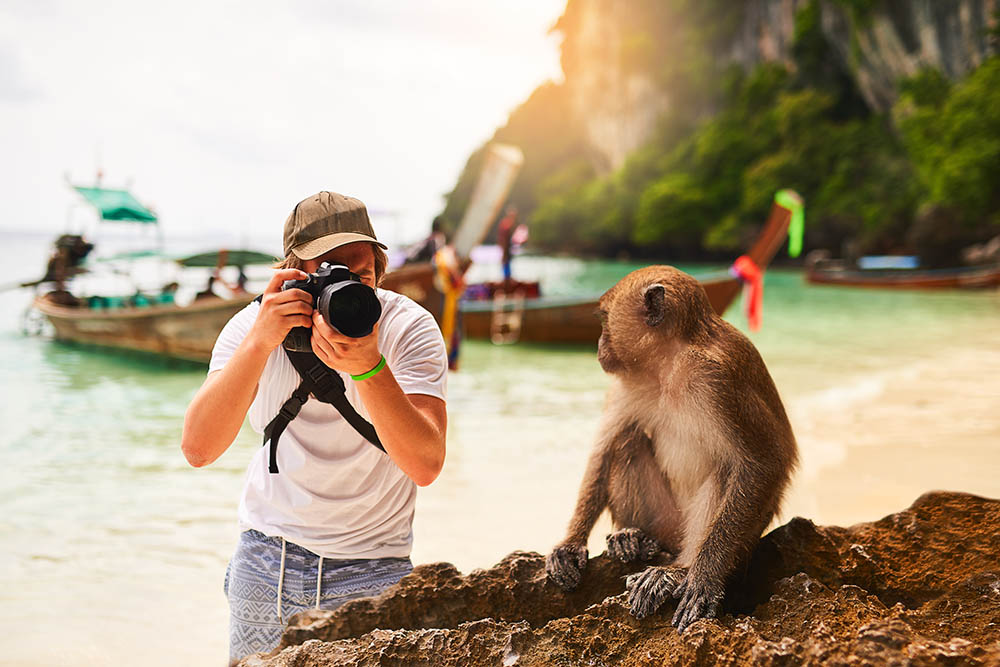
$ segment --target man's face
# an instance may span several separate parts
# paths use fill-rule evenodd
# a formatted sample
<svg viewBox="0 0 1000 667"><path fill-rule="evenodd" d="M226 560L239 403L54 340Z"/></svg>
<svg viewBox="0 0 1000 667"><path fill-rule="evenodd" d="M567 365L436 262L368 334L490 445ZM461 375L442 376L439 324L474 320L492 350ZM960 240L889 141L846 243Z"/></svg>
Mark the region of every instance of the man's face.
<svg viewBox="0 0 1000 667"><path fill-rule="evenodd" d="M304 269L310 273L314 273L323 262L345 265L353 272L359 275L362 282L370 287L375 288L375 266L374 251L372 245L367 242L355 242L338 247L319 257L309 260L304 260Z"/></svg>

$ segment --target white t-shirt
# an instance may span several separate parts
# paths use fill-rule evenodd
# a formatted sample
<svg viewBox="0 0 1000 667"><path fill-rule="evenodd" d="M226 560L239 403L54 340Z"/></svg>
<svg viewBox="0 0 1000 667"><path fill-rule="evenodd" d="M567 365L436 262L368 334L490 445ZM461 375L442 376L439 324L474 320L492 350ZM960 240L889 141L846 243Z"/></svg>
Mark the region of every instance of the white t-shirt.
<svg viewBox="0 0 1000 667"><path fill-rule="evenodd" d="M311 397L280 436L277 451L278 474L269 473L267 447L261 447L251 459L238 512L240 530L255 529L269 536L280 536L327 558L366 558L405 557L410 554L416 486L387 455L365 440L332 406ZM431 314L410 299L394 292L377 289L382 308L378 337L379 348L403 392L445 398L448 363L442 335ZM302 381L280 345L269 356L248 415L252 428L260 434ZM220 333L212 353L209 372L222 369L255 322L260 306L255 301L234 316ZM371 420L350 377L342 372L348 399L363 418Z"/></svg>

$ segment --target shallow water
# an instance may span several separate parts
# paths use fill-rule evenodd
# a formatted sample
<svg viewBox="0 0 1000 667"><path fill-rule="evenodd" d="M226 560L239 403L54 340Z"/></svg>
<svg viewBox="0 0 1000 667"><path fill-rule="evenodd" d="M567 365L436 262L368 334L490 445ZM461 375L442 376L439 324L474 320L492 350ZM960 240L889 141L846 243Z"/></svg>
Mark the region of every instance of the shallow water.
<svg viewBox="0 0 1000 667"><path fill-rule="evenodd" d="M0 292L1 422L0 573L0 622L8 629L0 663L21 665L222 664L226 657L228 612L221 588L225 566L236 539L235 511L246 462L260 441L247 426L225 456L208 468L190 469L178 449L184 408L204 377L204 371L64 345L20 334L20 319L28 294ZM801 448L802 461L780 521L802 514L819 523L847 524L875 519L906 506L924 491L940 487L1000 497L1000 293L900 293L806 286L797 272L770 271L767 276L763 330L750 335L768 365L785 402ZM546 552L561 536L571 512L607 384L592 349L464 343L461 371L450 376L448 458L441 478L418 494L413 562L451 561L464 571L489 566L516 548ZM600 291L637 264L520 257L514 261L515 276L543 278L550 294ZM45 261L48 239L0 238L19 264L4 269L0 282L30 278ZM599 525L591 542L591 553L600 552L606 525ZM745 330L741 313L734 307L726 317ZM481 277L489 275L497 267L476 267Z"/></svg>

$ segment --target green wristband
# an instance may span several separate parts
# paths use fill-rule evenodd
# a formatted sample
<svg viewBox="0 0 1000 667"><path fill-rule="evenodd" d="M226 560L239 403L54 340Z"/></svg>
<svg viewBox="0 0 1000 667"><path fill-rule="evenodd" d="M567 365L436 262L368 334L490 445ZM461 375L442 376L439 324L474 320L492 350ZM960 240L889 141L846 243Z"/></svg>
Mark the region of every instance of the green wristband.
<svg viewBox="0 0 1000 667"><path fill-rule="evenodd" d="M351 375L352 380L359 381L367 379L375 375L385 367L386 363L385 357L383 355L377 365L370 370L364 373L357 375Z"/></svg>

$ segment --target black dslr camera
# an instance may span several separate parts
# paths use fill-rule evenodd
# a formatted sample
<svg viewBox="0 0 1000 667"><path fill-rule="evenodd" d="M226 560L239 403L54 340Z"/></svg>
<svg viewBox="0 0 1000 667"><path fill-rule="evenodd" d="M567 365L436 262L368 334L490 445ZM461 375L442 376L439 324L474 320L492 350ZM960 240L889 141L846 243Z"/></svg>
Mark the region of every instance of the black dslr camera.
<svg viewBox="0 0 1000 667"><path fill-rule="evenodd" d="M360 338L370 334L381 315L381 305L374 290L361 282L361 278L344 265L334 265L324 262L315 273L311 273L307 279L284 281L282 290L299 289L311 294L313 308L319 311L326 322L342 334L354 338ZM289 351L311 352L311 330L306 327L296 327L290 330L282 344Z"/></svg>

